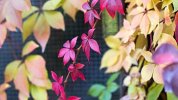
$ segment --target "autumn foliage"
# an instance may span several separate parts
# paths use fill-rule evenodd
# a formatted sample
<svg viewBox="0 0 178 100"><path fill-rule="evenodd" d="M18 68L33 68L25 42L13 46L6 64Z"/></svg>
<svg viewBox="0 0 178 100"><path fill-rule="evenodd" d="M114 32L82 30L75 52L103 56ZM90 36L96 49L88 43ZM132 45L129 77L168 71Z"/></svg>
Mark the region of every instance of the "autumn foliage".
<svg viewBox="0 0 178 100"><path fill-rule="evenodd" d="M97 22L102 18L101 14L106 10L109 16L112 18L118 17L117 14L118 13L124 16L123 25L116 34L105 37L105 42L110 49L106 51L102 58L100 69L105 69L107 73L114 73L108 80L105 86L101 84L94 84L89 90L89 95L96 97L100 100L112 100L112 93L116 91L119 87L115 80L119 77L119 73L122 69L127 75L123 81L123 86L128 87L124 96L119 99L124 100L153 100L162 99L173 100L177 99L178 93L177 75L178 71L178 50L177 46L178 38L178 0L96 0L48 0L40 7L32 6L30 0L5 0L0 0L0 47L2 47L5 40L8 35L8 31L21 31L23 40L26 43L23 48L21 54L21 59L13 58L16 59L8 64L4 72L4 83L0 87L0 100L6 100L7 98L5 90L10 87L9 83L13 82L16 88L19 92L18 98L21 100L27 100L31 96L36 100L48 100L47 90L52 89L60 100L77 100L86 99L75 96L68 96L65 90L69 77L74 82L79 79L85 81L85 74L80 70L85 68L84 64L78 62L77 58L80 53L81 52L85 54L88 61L90 61L91 49L98 54L101 54L99 45L94 38L95 30ZM65 14L67 14L75 21L76 12L80 10L84 13L84 23L89 25L90 27L87 32L81 34L81 36L77 36L70 40L64 42L63 47L59 48L58 57L59 59L63 59L63 63L68 72L67 76L59 76L53 71L50 72L54 82L49 81L46 67L46 62L42 56L35 54L31 54L34 50L40 46L42 47L42 52L44 52L51 33L51 28L57 29L65 31L64 15L57 8L62 8ZM26 41L32 33L39 45L33 41ZM77 48L78 37L82 40L79 46ZM126 9L124 12L124 3Z"/></svg>

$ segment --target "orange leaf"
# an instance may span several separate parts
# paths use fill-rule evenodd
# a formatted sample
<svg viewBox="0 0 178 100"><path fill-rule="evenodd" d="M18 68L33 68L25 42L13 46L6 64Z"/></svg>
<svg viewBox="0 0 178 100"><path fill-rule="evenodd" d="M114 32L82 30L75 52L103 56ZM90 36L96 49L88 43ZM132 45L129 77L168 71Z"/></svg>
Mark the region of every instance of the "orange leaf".
<svg viewBox="0 0 178 100"><path fill-rule="evenodd" d="M29 96L29 85L27 77L27 73L25 68L25 64L23 64L19 67L16 77L14 79L15 88L25 96L28 98Z"/></svg>
<svg viewBox="0 0 178 100"><path fill-rule="evenodd" d="M33 41L29 41L24 47L22 51L22 56L28 55L28 54L32 52L37 48L40 46Z"/></svg>

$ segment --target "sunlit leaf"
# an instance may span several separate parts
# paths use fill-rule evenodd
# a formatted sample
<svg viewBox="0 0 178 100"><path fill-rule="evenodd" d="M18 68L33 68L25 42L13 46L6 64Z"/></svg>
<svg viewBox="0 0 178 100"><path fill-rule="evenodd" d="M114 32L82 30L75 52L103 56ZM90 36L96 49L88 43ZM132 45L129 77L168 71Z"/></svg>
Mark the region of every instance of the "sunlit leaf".
<svg viewBox="0 0 178 100"><path fill-rule="evenodd" d="M142 19L141 24L140 22L140 27L141 33L145 35L145 37L146 37L149 31L150 26L150 22L147 14L145 14ZM137 21L140 20L139 18Z"/></svg>
<svg viewBox="0 0 178 100"><path fill-rule="evenodd" d="M152 78L153 73L155 66L154 64L148 64L144 66L143 67L141 71L141 75L143 84L145 82L146 82Z"/></svg>
<svg viewBox="0 0 178 100"><path fill-rule="evenodd" d="M65 30L65 25L63 15L62 16L61 12L53 11L46 11L45 10L44 15L47 21L50 26L56 29L60 29Z"/></svg>
<svg viewBox="0 0 178 100"><path fill-rule="evenodd" d="M66 0L62 6L64 10L65 13L68 14L75 22L75 18L78 10L77 8L74 8L76 7L72 5L69 0Z"/></svg>
<svg viewBox="0 0 178 100"><path fill-rule="evenodd" d="M163 29L163 23L160 23L156 28L154 32L153 39L153 44L154 46L158 43L157 42L161 36Z"/></svg>
<svg viewBox="0 0 178 100"><path fill-rule="evenodd" d="M26 44L23 48L22 52L22 56L28 55L29 54L35 50L35 49L39 47L40 46L33 41L30 41L27 43Z"/></svg>
<svg viewBox="0 0 178 100"><path fill-rule="evenodd" d="M107 51L102 58L101 64L101 68L108 67L113 65L116 64L117 60L118 62L119 52L118 50L117 50L111 49Z"/></svg>
<svg viewBox="0 0 178 100"><path fill-rule="evenodd" d="M12 62L7 65L4 73L5 77L5 82L9 82L13 80L16 75L18 71L18 67L20 66L21 62L20 60L16 60Z"/></svg>
<svg viewBox="0 0 178 100"><path fill-rule="evenodd" d="M46 2L45 3L43 6L43 9L46 10L54 10L60 7L61 5L62 7L62 5L64 1L65 0L49 0Z"/></svg>
<svg viewBox="0 0 178 100"><path fill-rule="evenodd" d="M18 92L21 92L24 96L28 98L29 96L29 85L27 77L27 72L25 68L25 64L21 64L18 70L17 74L14 79L15 88L18 90L20 91Z"/></svg>
<svg viewBox="0 0 178 100"><path fill-rule="evenodd" d="M88 93L89 95L93 97L97 97L103 92L106 87L100 84L94 84L96 85L92 85L89 90Z"/></svg>
<svg viewBox="0 0 178 100"><path fill-rule="evenodd" d="M37 7L33 6L32 6L30 10L27 11L23 11L22 15L24 19L25 18L29 16L29 15L39 10Z"/></svg>
<svg viewBox="0 0 178 100"><path fill-rule="evenodd" d="M172 2L172 0L163 0L162 8L164 8L166 6L170 5Z"/></svg>
<svg viewBox="0 0 178 100"><path fill-rule="evenodd" d="M155 28L158 23L159 25L159 13L155 11L149 11L147 14L150 21L150 25L151 23L150 28L148 33L151 33Z"/></svg>
<svg viewBox="0 0 178 100"><path fill-rule="evenodd" d="M113 36L107 36L109 37L105 38L106 43L110 48L115 49L119 49L119 48L121 44L120 40L117 38Z"/></svg>
<svg viewBox="0 0 178 100"><path fill-rule="evenodd" d="M153 62L152 57L152 53L148 51L142 51L141 55L145 58L145 60L149 62Z"/></svg>
<svg viewBox="0 0 178 100"><path fill-rule="evenodd" d="M22 36L24 42L32 33L35 23L36 23L38 14L36 14L38 13L34 14L28 18L23 22L23 31Z"/></svg>
<svg viewBox="0 0 178 100"><path fill-rule="evenodd" d="M32 85L30 87L30 91L32 95L33 99L38 100L48 100L48 97L46 89Z"/></svg>
<svg viewBox="0 0 178 100"><path fill-rule="evenodd" d="M153 75L153 79L156 83L161 84L163 84L163 81L162 74L158 66L157 65L154 69Z"/></svg>
<svg viewBox="0 0 178 100"><path fill-rule="evenodd" d="M49 39L50 35L50 28L43 14L41 14L38 19L35 25L34 30L34 36L37 41L41 46L42 48L42 52L44 52L46 47L46 45ZM41 27L42 26L44 27Z"/></svg>

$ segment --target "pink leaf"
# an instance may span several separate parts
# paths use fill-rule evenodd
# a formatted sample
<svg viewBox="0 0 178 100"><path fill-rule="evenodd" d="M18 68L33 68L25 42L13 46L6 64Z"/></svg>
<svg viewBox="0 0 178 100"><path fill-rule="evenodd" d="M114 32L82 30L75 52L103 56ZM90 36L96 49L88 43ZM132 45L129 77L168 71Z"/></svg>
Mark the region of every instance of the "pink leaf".
<svg viewBox="0 0 178 100"><path fill-rule="evenodd" d="M93 7L97 4L98 0L92 0L91 5L91 7Z"/></svg>
<svg viewBox="0 0 178 100"><path fill-rule="evenodd" d="M69 50L70 49L63 48L61 49L60 50L58 56L59 57L63 57Z"/></svg>
<svg viewBox="0 0 178 100"><path fill-rule="evenodd" d="M69 40L67 41L63 44L63 47L68 48L70 48L70 44Z"/></svg>
<svg viewBox="0 0 178 100"><path fill-rule="evenodd" d="M176 42L178 43L178 13L177 11L175 18L175 22L176 26L175 33Z"/></svg>
<svg viewBox="0 0 178 100"><path fill-rule="evenodd" d="M95 30L96 29L90 29L88 32L88 38L92 38L93 34Z"/></svg>
<svg viewBox="0 0 178 100"><path fill-rule="evenodd" d="M69 51L70 55L70 57L74 62L75 58L75 52L72 50Z"/></svg>
<svg viewBox="0 0 178 100"><path fill-rule="evenodd" d="M80 100L80 98L75 96L70 96L70 98L69 96L67 100Z"/></svg>
<svg viewBox="0 0 178 100"><path fill-rule="evenodd" d="M69 62L70 58L70 53L66 53L64 56L63 61L64 65L65 65Z"/></svg>
<svg viewBox="0 0 178 100"><path fill-rule="evenodd" d="M75 47L78 37L78 36L74 38L71 40L71 44L70 47L73 48Z"/></svg>
<svg viewBox="0 0 178 100"><path fill-rule="evenodd" d="M52 71L51 72L52 78L56 81L58 81L58 77L56 73Z"/></svg>
<svg viewBox="0 0 178 100"><path fill-rule="evenodd" d="M87 2L83 4L82 7L82 8L86 10L90 10L91 8L88 3L89 2Z"/></svg>
<svg viewBox="0 0 178 100"><path fill-rule="evenodd" d="M7 30L4 24L0 24L0 49L4 43L5 39L6 39L7 31Z"/></svg>
<svg viewBox="0 0 178 100"><path fill-rule="evenodd" d="M93 50L98 53L100 53L100 51L98 43L93 39L89 39L89 41L88 41L91 48Z"/></svg>
<svg viewBox="0 0 178 100"><path fill-rule="evenodd" d="M77 69L82 69L84 66L84 64L78 63L76 64L75 65Z"/></svg>

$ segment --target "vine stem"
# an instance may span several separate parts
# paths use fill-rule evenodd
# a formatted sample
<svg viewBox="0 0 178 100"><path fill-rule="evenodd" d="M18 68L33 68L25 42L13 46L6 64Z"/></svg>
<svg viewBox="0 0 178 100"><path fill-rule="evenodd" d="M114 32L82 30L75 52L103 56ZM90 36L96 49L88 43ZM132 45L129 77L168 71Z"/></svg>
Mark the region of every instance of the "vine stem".
<svg viewBox="0 0 178 100"><path fill-rule="evenodd" d="M75 64L77 59L82 47L82 45L81 45L75 50L77 50L76 57L74 61L73 60L72 64ZM71 72L68 71L68 73L64 81L64 88L67 86L68 80L71 73ZM98 20L96 20L93 27L95 27L98 22ZM102 11L100 11L99 16L101 15Z"/></svg>

